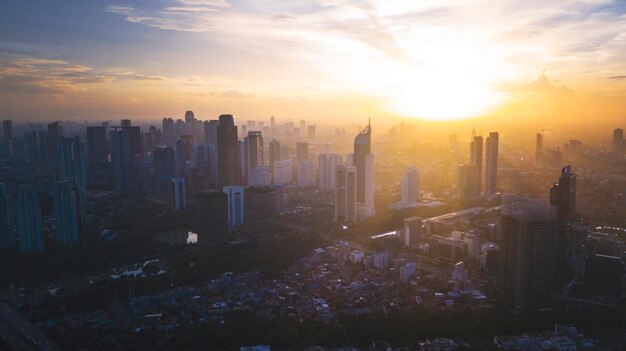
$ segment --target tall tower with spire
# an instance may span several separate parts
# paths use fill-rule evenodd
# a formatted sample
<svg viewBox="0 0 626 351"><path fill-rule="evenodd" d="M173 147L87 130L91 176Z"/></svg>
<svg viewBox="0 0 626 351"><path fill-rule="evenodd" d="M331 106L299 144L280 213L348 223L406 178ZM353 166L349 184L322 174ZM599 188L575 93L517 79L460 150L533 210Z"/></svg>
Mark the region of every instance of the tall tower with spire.
<svg viewBox="0 0 626 351"><path fill-rule="evenodd" d="M368 119L368 125L356 137L354 143L354 149L353 162L356 169L357 181L357 216L359 221L375 215L374 198L374 156L371 152L371 119Z"/></svg>

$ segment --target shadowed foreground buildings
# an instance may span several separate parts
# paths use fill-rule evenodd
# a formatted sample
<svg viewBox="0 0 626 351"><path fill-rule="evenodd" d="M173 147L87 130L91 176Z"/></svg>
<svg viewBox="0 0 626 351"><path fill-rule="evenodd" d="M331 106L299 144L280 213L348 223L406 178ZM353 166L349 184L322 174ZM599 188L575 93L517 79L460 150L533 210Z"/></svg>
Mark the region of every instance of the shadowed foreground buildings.
<svg viewBox="0 0 626 351"><path fill-rule="evenodd" d="M503 199L500 227L499 249L499 263L497 281L499 291L504 295L504 300L511 305L519 307L544 307L550 305L555 277L555 257L554 259L556 228L556 209L551 205L535 200L507 195Z"/></svg>
<svg viewBox="0 0 626 351"><path fill-rule="evenodd" d="M17 200L17 215L19 226L20 251L24 253L37 253L43 251L42 213L39 195L32 185L28 185L21 187Z"/></svg>
<svg viewBox="0 0 626 351"><path fill-rule="evenodd" d="M198 234L198 240L199 244L215 243L227 241L229 232L228 196L226 193L218 191L211 191L202 193L197 195L197 215L199 228L197 228Z"/></svg>
<svg viewBox="0 0 626 351"><path fill-rule="evenodd" d="M1 251L13 248L15 244L15 239L13 231L13 224L12 215L11 200L10 196L7 191L5 184L0 183L0 251Z"/></svg>

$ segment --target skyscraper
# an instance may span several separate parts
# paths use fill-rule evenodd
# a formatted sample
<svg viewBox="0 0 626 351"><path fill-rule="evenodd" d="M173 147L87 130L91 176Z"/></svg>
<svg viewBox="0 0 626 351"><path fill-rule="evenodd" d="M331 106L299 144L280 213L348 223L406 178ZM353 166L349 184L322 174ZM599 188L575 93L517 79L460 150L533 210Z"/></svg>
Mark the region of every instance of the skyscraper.
<svg viewBox="0 0 626 351"><path fill-rule="evenodd" d="M164 145L173 147L175 145L176 139L174 123L174 120L171 118L167 118L167 117L162 119L162 139Z"/></svg>
<svg viewBox="0 0 626 351"><path fill-rule="evenodd" d="M568 251L573 249L570 245L572 241L569 240L569 232L570 225L574 222L576 214L576 191L577 175L571 171L571 166L562 167L562 173L558 183L555 183L550 189L550 203L556 207L556 254L557 273L559 278L564 278L568 275L567 271Z"/></svg>
<svg viewBox="0 0 626 351"><path fill-rule="evenodd" d="M58 122L53 122L52 124L48 124L47 140L47 144L48 158L52 163L56 165L58 161L59 145L63 136L63 130L61 126Z"/></svg>
<svg viewBox="0 0 626 351"><path fill-rule="evenodd" d="M335 207L335 220L347 222L357 222L357 185L358 175L355 167L337 166L336 169L336 178Z"/></svg>
<svg viewBox="0 0 626 351"><path fill-rule="evenodd" d="M319 155L319 190L334 190L336 186L336 167L343 164L342 156L340 154L332 153L323 153Z"/></svg>
<svg viewBox="0 0 626 351"><path fill-rule="evenodd" d="M173 209L178 210L185 210L187 206L186 197L186 191L185 178L172 178L170 182L170 195L171 205Z"/></svg>
<svg viewBox="0 0 626 351"><path fill-rule="evenodd" d="M497 176L498 158L499 134L496 132L491 132L488 137L486 141L486 168L485 187L485 191L488 196L491 196L495 194L497 190Z"/></svg>
<svg viewBox="0 0 626 351"><path fill-rule="evenodd" d="M250 187L245 189L245 217L246 225L258 228L266 227L272 224L275 213L275 196L274 191L275 190L268 186L266 187Z"/></svg>
<svg viewBox="0 0 626 351"><path fill-rule="evenodd" d="M220 121L216 120L208 120L210 121L205 121L203 125L204 129L204 139L205 143L210 145L213 144L213 145L217 145L217 127Z"/></svg>
<svg viewBox="0 0 626 351"><path fill-rule="evenodd" d="M476 166L476 182L473 184L476 188L475 192L479 196L481 192L482 178L482 172L483 150L483 140L482 136L475 136L470 146L470 163Z"/></svg>
<svg viewBox="0 0 626 351"><path fill-rule="evenodd" d="M264 164L263 141L263 137L261 131L249 131L248 134L247 146L248 150L248 166L249 172L253 170L259 166L263 166Z"/></svg>
<svg viewBox="0 0 626 351"><path fill-rule="evenodd" d="M234 228L243 225L244 221L244 188L240 186L227 186L223 188L223 192L228 196L228 212L229 228Z"/></svg>
<svg viewBox="0 0 626 351"><path fill-rule="evenodd" d="M421 225L422 221L421 218L415 217L411 217L404 220L404 233L403 231L404 236L403 241L404 245L409 246L417 246L422 238L420 238L421 229Z"/></svg>
<svg viewBox="0 0 626 351"><path fill-rule="evenodd" d="M87 137L88 169L88 173L91 177L105 174L108 164L108 151L105 126L92 126L87 128Z"/></svg>
<svg viewBox="0 0 626 351"><path fill-rule="evenodd" d="M274 181L274 165L276 161L278 161L282 160L281 153L281 146L279 142L274 138L271 139L269 146L269 169L271 170L272 174L272 181Z"/></svg>
<svg viewBox="0 0 626 351"><path fill-rule="evenodd" d="M363 220L375 214L374 201L374 156L371 152L371 126L369 121L367 127L355 137L353 160L357 175L356 177L357 183L357 212L358 220Z"/></svg>
<svg viewBox="0 0 626 351"><path fill-rule="evenodd" d="M615 129L614 129L613 133L612 144L612 151L617 155L622 155L623 157L624 147L624 134L623 129L619 128Z"/></svg>
<svg viewBox="0 0 626 351"><path fill-rule="evenodd" d="M535 162L537 166L540 166L543 162L544 155L543 150L543 135L537 132L536 137L536 141L535 158Z"/></svg>
<svg viewBox="0 0 626 351"><path fill-rule="evenodd" d="M218 155L217 159L218 167L218 184L220 187L238 184L240 179L239 170L239 159L238 155L239 145L237 137L237 127L235 123L233 115L221 115L219 118L219 124L217 128L217 151Z"/></svg>
<svg viewBox="0 0 626 351"><path fill-rule="evenodd" d="M249 158L248 151L249 153L248 144L248 139L246 135L243 140L238 140L239 166L238 164L239 175L239 179L238 184L243 186L247 186L249 181L248 179L249 173L249 168L248 166L249 162Z"/></svg>
<svg viewBox="0 0 626 351"><path fill-rule="evenodd" d="M185 114L185 123L192 124L194 124L196 120L194 115L193 111L186 111Z"/></svg>
<svg viewBox="0 0 626 351"><path fill-rule="evenodd" d="M177 177L181 177L185 178L187 175L187 163L192 160L193 154L193 139L191 135L182 135L176 143L176 171Z"/></svg>
<svg viewBox="0 0 626 351"><path fill-rule="evenodd" d="M308 161L309 157L309 144L306 142L298 142L296 145L296 163L299 164Z"/></svg>
<svg viewBox="0 0 626 351"><path fill-rule="evenodd" d="M70 246L76 244L78 241L78 224L77 201L77 195L73 190L70 182L66 181L61 181L54 185L53 193L53 197L55 224L56 229L55 234L56 241L63 246Z"/></svg>
<svg viewBox="0 0 626 351"><path fill-rule="evenodd" d="M477 175L477 166L474 164L468 163L470 164L464 164L459 166L458 173L458 184L457 188L458 192L458 197L459 201L464 202L471 201L477 198L479 195L477 191L478 188L475 183L478 182Z"/></svg>
<svg viewBox="0 0 626 351"><path fill-rule="evenodd" d="M406 170L402 179L401 188L401 205L405 206L410 205L416 204L419 198L419 189L420 175L415 167L410 167L406 169Z"/></svg>
<svg viewBox="0 0 626 351"><path fill-rule="evenodd" d="M173 148L168 146L161 146L155 148L153 152L153 168L159 173L171 178L176 176L176 172L175 153Z"/></svg>
<svg viewBox="0 0 626 351"><path fill-rule="evenodd" d="M197 214L198 218L199 228L197 228L199 236L198 241L201 244L222 242L228 240L229 226L228 195L219 191L212 191L210 192L204 192L197 195L197 206L198 210Z"/></svg>
<svg viewBox="0 0 626 351"><path fill-rule="evenodd" d="M13 139L13 121L11 120L4 120L3 123L3 135L4 139L11 140Z"/></svg>
<svg viewBox="0 0 626 351"><path fill-rule="evenodd" d="M273 179L274 177L273 184L291 184L293 180L293 166L291 160L283 160L274 162L273 175Z"/></svg>
<svg viewBox="0 0 626 351"><path fill-rule="evenodd" d="M11 198L8 192L4 183L0 183L0 251L1 251L13 248L15 244L15 239L13 229L13 224L11 202Z"/></svg>
<svg viewBox="0 0 626 351"><path fill-rule="evenodd" d="M17 212L19 238L20 252L25 253L35 253L42 252L44 243L43 240L41 205L39 195L32 185L21 186L17 199L16 214Z"/></svg>
<svg viewBox="0 0 626 351"><path fill-rule="evenodd" d="M555 213L554 207L539 201L509 196L506 196L503 200L500 228L499 249L499 261L497 285L507 303L521 307L544 307L550 304L555 275L554 264L555 236L556 232Z"/></svg>
<svg viewBox="0 0 626 351"><path fill-rule="evenodd" d="M126 193L131 191L133 187L132 184L133 162L131 152L130 134L128 128L112 127L111 136L111 156L114 187L117 193Z"/></svg>
<svg viewBox="0 0 626 351"><path fill-rule="evenodd" d="M298 163L297 170L296 179L296 183L298 187L312 187L316 185L316 170L315 166L316 166L314 161L307 161Z"/></svg>

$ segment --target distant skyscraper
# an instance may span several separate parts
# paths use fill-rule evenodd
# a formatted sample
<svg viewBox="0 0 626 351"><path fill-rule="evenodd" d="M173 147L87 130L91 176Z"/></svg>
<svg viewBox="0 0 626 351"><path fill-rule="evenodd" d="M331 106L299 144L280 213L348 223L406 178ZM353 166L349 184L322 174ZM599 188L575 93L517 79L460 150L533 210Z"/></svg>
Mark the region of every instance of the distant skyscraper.
<svg viewBox="0 0 626 351"><path fill-rule="evenodd" d="M296 179L297 177L296 183L298 187L312 187L316 185L316 170L315 166L316 166L314 161L307 161L298 163L297 170Z"/></svg>
<svg viewBox="0 0 626 351"><path fill-rule="evenodd" d="M458 184L457 188L458 192L458 197L459 201L464 202L470 201L476 199L479 195L477 189L480 187L476 186L476 182L478 182L477 175L477 166L473 164L465 164L459 166L458 175Z"/></svg>
<svg viewBox="0 0 626 351"><path fill-rule="evenodd" d="M4 139L11 140L13 139L13 121L11 120L4 120L3 123L3 135Z"/></svg>
<svg viewBox="0 0 626 351"><path fill-rule="evenodd" d="M503 293L506 302L516 306L525 307L544 307L550 304L555 277L554 264L555 237L556 231L554 207L542 202L507 196L503 201L500 229L498 278L497 282L499 290Z"/></svg>
<svg viewBox="0 0 626 351"><path fill-rule="evenodd" d="M310 140L315 140L316 136L316 126L314 125L309 125L307 131L307 138Z"/></svg>
<svg viewBox="0 0 626 351"><path fill-rule="evenodd" d="M193 139L191 135L182 135L176 143L176 167L177 177L187 177L187 167L188 162L192 160L193 156Z"/></svg>
<svg viewBox="0 0 626 351"><path fill-rule="evenodd" d="M163 118L162 123L162 135L163 143L164 145L173 147L175 145L176 139L176 135L175 131L174 120L171 118Z"/></svg>
<svg viewBox="0 0 626 351"><path fill-rule="evenodd" d="M108 150L106 134L106 128L101 126L95 126L87 127L87 131L88 173L91 176L101 175L107 172L106 171L108 162Z"/></svg>
<svg viewBox="0 0 626 351"><path fill-rule="evenodd" d="M410 167L406 169L406 170L402 179L401 190L401 201L400 201L403 206L412 205L416 204L419 198L419 189L420 175L415 167Z"/></svg>
<svg viewBox="0 0 626 351"><path fill-rule="evenodd" d="M18 222L20 249L21 253L35 253L42 252L44 243L43 240L41 204L38 193L31 185L27 185L20 188L17 200L16 210Z"/></svg>
<svg viewBox="0 0 626 351"><path fill-rule="evenodd" d="M249 171L249 180L248 182L250 186L269 186L271 183L269 171L268 167L264 166L258 166Z"/></svg>
<svg viewBox="0 0 626 351"><path fill-rule="evenodd" d="M279 142L274 138L273 137L269 145L269 169L271 170L272 174L272 181L274 181L274 165L276 161L278 161L282 160L281 153L281 146Z"/></svg>
<svg viewBox="0 0 626 351"><path fill-rule="evenodd" d="M568 165L562 169L562 173L558 183L554 184L550 189L550 203L556 207L556 255L557 271L558 277L565 277L567 274L567 263L568 249L570 249L569 231L570 225L574 222L576 214L576 191L577 175L571 172L571 166Z"/></svg>
<svg viewBox="0 0 626 351"><path fill-rule="evenodd" d="M238 184L243 186L247 186L249 181L248 177L249 175L249 168L248 166L249 162L249 158L248 139L246 136L243 140L238 140L238 149L239 159L238 157L239 162L238 169L240 173L239 176L239 180Z"/></svg>
<svg viewBox="0 0 626 351"><path fill-rule="evenodd" d="M217 151L218 155L217 159L218 167L218 183L220 187L231 185L235 185L240 183L239 164L239 157L238 155L239 145L237 137L237 127L235 123L233 115L221 115L219 118L219 124L217 128Z"/></svg>
<svg viewBox="0 0 626 351"><path fill-rule="evenodd" d="M120 122L120 126L123 127L131 127L132 125L132 121L129 119L122 119Z"/></svg>
<svg viewBox="0 0 626 351"><path fill-rule="evenodd" d="M241 226L244 222L244 188L240 186L228 186L223 188L223 192L228 195L228 209L229 227L232 228Z"/></svg>
<svg viewBox="0 0 626 351"><path fill-rule="evenodd" d="M274 180L274 184L291 184L293 180L293 166L291 160L283 160L279 161L275 161L273 172Z"/></svg>
<svg viewBox="0 0 626 351"><path fill-rule="evenodd" d="M499 134L496 132L491 132L488 137L486 141L486 166L485 187L485 191L488 196L494 195L497 190L497 174L498 160Z"/></svg>
<svg viewBox="0 0 626 351"><path fill-rule="evenodd" d="M404 222L403 241L404 245L409 246L417 246L421 240L420 236L421 230L421 218L416 217L405 218Z"/></svg>
<svg viewBox="0 0 626 351"><path fill-rule="evenodd" d="M170 182L170 186L171 202L172 208L176 210L185 210L187 206L186 195L186 189L185 178L172 178Z"/></svg>
<svg viewBox="0 0 626 351"><path fill-rule="evenodd" d="M53 164L57 164L58 160L59 149L59 145L62 139L63 135L63 130L61 126L58 122L53 122L52 124L48 124L47 143L48 158Z"/></svg>
<svg viewBox="0 0 626 351"><path fill-rule="evenodd" d="M220 121L216 120L211 120L209 121L205 121L204 124L204 137L205 143L211 145L211 144L216 145L217 145L217 127Z"/></svg>
<svg viewBox="0 0 626 351"><path fill-rule="evenodd" d="M259 166L264 166L263 137L261 131L249 131L247 140L248 154L248 168L249 172Z"/></svg>
<svg viewBox="0 0 626 351"><path fill-rule="evenodd" d="M624 133L623 129L620 128L613 130L612 149L613 153L624 156L623 155L624 149Z"/></svg>
<svg viewBox="0 0 626 351"><path fill-rule="evenodd" d="M543 135L538 133L537 134L537 135L535 143L535 163L538 167L539 166L543 163Z"/></svg>
<svg viewBox="0 0 626 351"><path fill-rule="evenodd" d="M306 142L298 142L296 145L296 163L299 164L308 161L309 157L309 144Z"/></svg>
<svg viewBox="0 0 626 351"><path fill-rule="evenodd" d="M335 221L356 222L357 220L357 188L358 178L357 169L354 167L336 166L336 182L335 205Z"/></svg>
<svg viewBox="0 0 626 351"><path fill-rule="evenodd" d="M55 224L56 229L55 234L56 241L63 246L70 246L78 243L78 228L77 195L73 190L70 182L66 181L61 181L54 186L53 197Z"/></svg>
<svg viewBox="0 0 626 351"><path fill-rule="evenodd" d="M194 124L196 120L194 115L193 111L186 111L185 114L185 123L192 124Z"/></svg>
<svg viewBox="0 0 626 351"><path fill-rule="evenodd" d="M354 143L354 157L353 161L357 174L357 212L359 221L365 219L375 214L374 201L374 156L371 152L371 126L369 122L365 129L356 136Z"/></svg>
<svg viewBox="0 0 626 351"><path fill-rule="evenodd" d="M476 192L479 196L481 192L482 178L482 172L483 150L483 140L482 136L475 136L470 146L470 163L476 166L476 181L473 185L477 187Z"/></svg>
<svg viewBox="0 0 626 351"><path fill-rule="evenodd" d="M113 127L111 134L111 157L113 173L114 189L119 193L129 193L133 188L132 180L133 174L133 163L131 151L131 136L128 128Z"/></svg>
<svg viewBox="0 0 626 351"><path fill-rule="evenodd" d="M172 178L176 176L176 172L175 153L173 148L168 146L161 146L155 148L153 152L153 168L158 172L156 173L162 174L168 178Z"/></svg>
<svg viewBox="0 0 626 351"><path fill-rule="evenodd" d="M228 240L229 226L228 195L222 192L216 191L204 192L197 195L198 220L199 228L197 228L199 236L198 240L199 244L214 243Z"/></svg>
<svg viewBox="0 0 626 351"><path fill-rule="evenodd" d="M15 243L15 239L13 229L13 224L11 202L11 198L4 184L0 182L0 251L6 250L14 247Z"/></svg>
<svg viewBox="0 0 626 351"><path fill-rule="evenodd" d="M334 153L323 153L319 155L319 189L324 190L334 190L336 187L336 167L343 164L341 155Z"/></svg>

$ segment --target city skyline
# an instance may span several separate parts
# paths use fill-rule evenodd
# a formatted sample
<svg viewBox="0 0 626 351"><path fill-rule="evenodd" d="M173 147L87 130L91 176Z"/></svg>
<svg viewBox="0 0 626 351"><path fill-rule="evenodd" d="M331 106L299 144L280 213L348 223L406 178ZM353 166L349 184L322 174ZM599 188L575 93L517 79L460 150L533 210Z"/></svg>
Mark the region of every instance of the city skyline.
<svg viewBox="0 0 626 351"><path fill-rule="evenodd" d="M620 120L626 112L622 99L626 96L624 34L626 6L620 1L560 1L544 4L509 1L487 6L482 1L430 3L364 1L356 4L342 1L298 1L286 3L173 0L158 2L70 2L62 5L37 1L0 5L3 27L0 37L0 101L4 107L1 118L26 119L54 118L75 120L112 119L126 115L136 120L157 119L193 105L200 116L228 113L253 118L272 115L328 121L340 117L354 122L366 115L379 116L380 123L401 118L417 118L427 120L449 120L484 117L490 120L524 121L545 118L583 122L593 119L597 123Z"/></svg>

